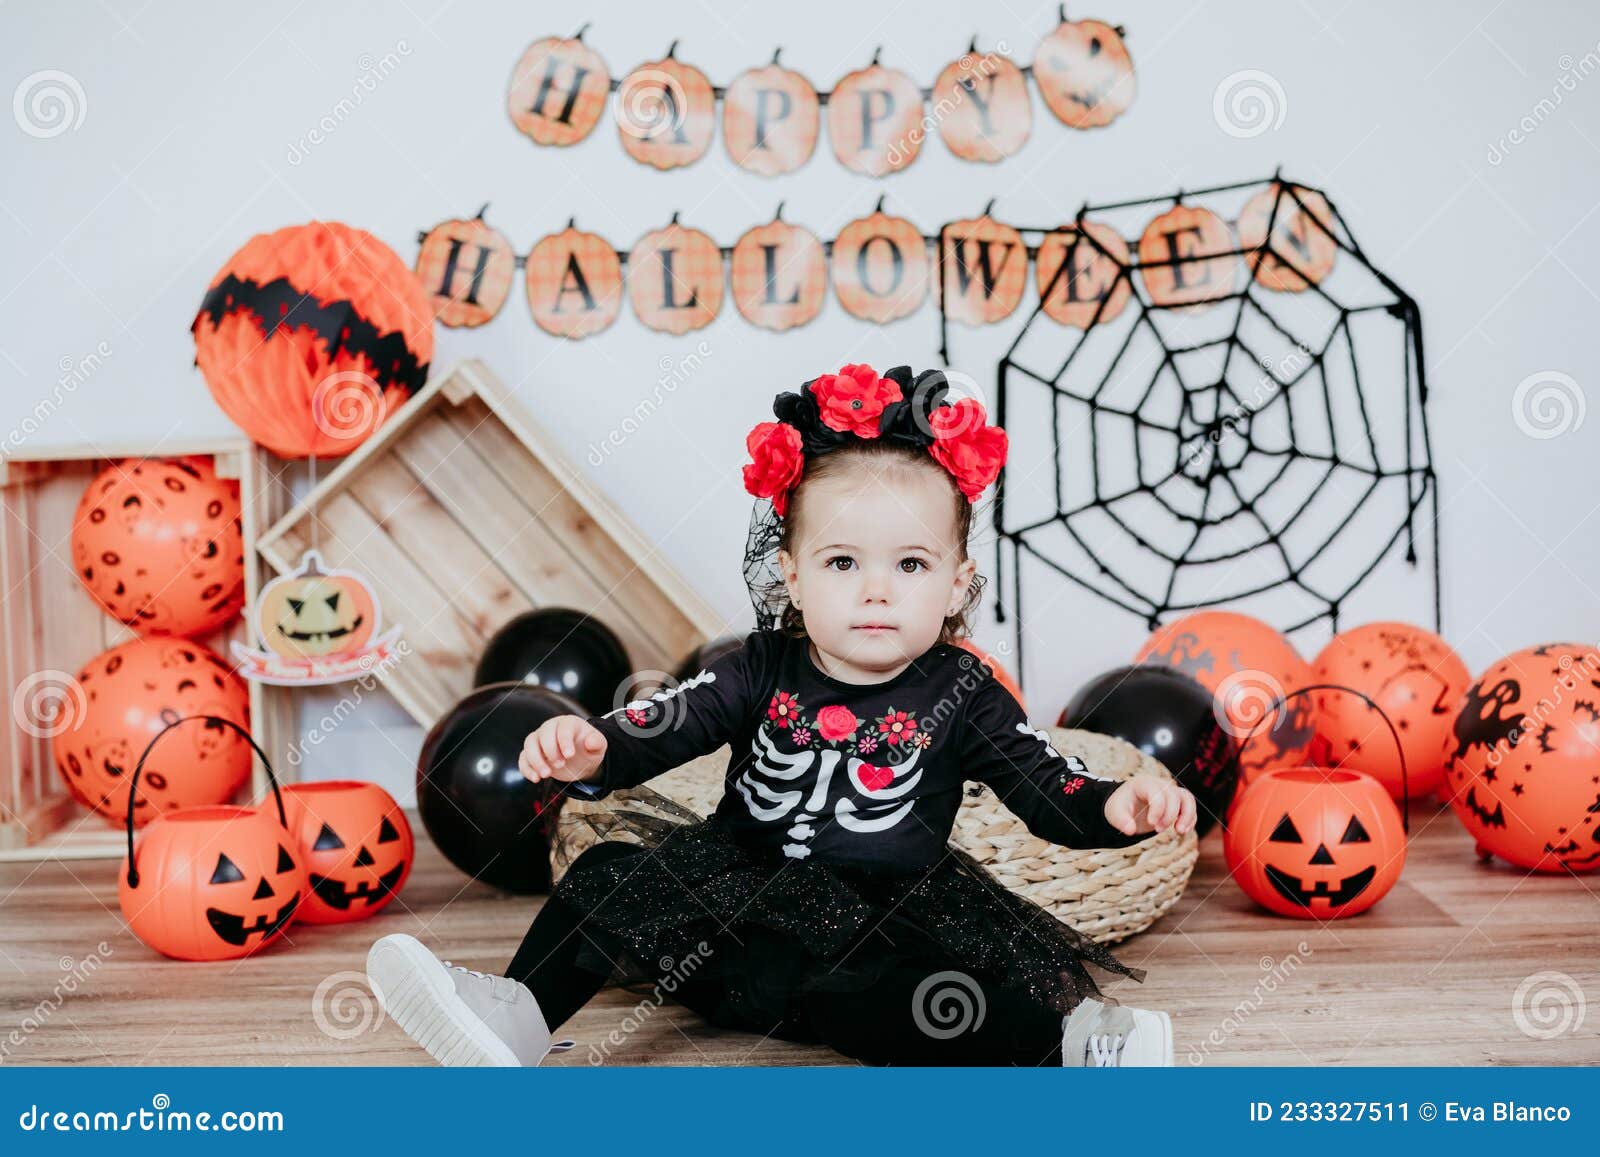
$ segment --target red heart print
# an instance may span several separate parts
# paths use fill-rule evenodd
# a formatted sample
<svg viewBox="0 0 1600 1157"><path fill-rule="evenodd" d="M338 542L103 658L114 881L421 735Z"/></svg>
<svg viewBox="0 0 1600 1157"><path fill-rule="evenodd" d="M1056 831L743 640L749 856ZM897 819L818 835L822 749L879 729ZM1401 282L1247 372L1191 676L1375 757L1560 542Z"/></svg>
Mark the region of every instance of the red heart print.
<svg viewBox="0 0 1600 1157"><path fill-rule="evenodd" d="M893 781L893 773L892 768L863 763L857 773L858 780L864 789L870 792L880 790L888 786Z"/></svg>

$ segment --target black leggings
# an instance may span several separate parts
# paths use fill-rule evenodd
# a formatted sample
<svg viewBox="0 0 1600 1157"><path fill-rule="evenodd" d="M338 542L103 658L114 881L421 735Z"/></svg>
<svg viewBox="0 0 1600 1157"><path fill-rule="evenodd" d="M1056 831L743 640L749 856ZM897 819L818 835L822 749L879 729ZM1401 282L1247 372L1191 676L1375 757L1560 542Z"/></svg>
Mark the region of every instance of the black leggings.
<svg viewBox="0 0 1600 1157"><path fill-rule="evenodd" d="M796 1015L809 1032L799 1036L776 1024L771 1034L788 1039L815 1039L856 1060L869 1065L1061 1065L1062 1015L1020 993L979 982L952 966L961 975L942 987L951 1000L930 999L926 982L939 968L904 968L890 973L869 989L843 993L813 992L799 997ZM575 963L584 940L583 913L553 894L544 902L505 974L524 983L536 998L552 1031L565 1022L605 985L604 977ZM679 979L671 997L714 1023L720 1023L721 986L713 977ZM609 840L588 848L572 866L643 852L643 847Z"/></svg>

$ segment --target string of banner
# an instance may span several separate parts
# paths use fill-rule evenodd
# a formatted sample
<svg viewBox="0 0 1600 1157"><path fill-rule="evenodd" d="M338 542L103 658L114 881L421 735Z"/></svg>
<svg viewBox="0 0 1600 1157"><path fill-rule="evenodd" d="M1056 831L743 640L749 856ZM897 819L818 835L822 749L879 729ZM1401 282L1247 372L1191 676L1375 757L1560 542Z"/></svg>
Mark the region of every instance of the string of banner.
<svg viewBox="0 0 1600 1157"><path fill-rule="evenodd" d="M613 112L624 149L635 160L662 170L693 164L708 152L721 102L724 141L731 159L747 170L771 177L793 171L812 158L825 107L829 140L838 162L852 171L876 178L903 169L918 157L922 142L934 127L954 155L973 162L995 163L1018 151L1030 136L1033 114L1026 78L1031 76L1049 110L1066 126L1082 130L1108 125L1130 107L1137 85L1122 29L1097 20L1067 21L1063 4L1058 27L1041 41L1032 64L1019 66L1006 56L1004 43L980 55L975 37L966 53L943 69L931 88L922 88L906 73L880 64L881 47L866 68L849 73L829 91L818 90L803 74L779 64L780 48L768 66L747 70L726 87L713 85L703 71L676 58L677 41L663 58L640 65L618 81L597 52L582 40L586 25L570 38L547 37L530 44L514 68L507 96L508 112L516 127L538 145L564 147L585 140L603 117L612 93L617 97Z"/></svg>
<svg viewBox="0 0 1600 1157"><path fill-rule="evenodd" d="M448 220L423 233L414 271L433 299L437 320L449 327L479 327L500 313L521 268L533 320L550 335L576 340L604 331L618 318L624 294L642 325L674 336L702 328L719 316L728 288L740 316L757 327L782 332L815 319L831 285L842 307L854 317L879 324L901 319L918 309L935 286L948 319L971 325L993 324L1009 316L1023 300L1031 260L1042 312L1061 324L1082 329L1114 319L1130 300L1134 271L1154 307L1200 306L1229 297L1240 288L1240 255L1258 284L1279 292L1300 292L1330 273L1337 253L1331 208L1319 191L1285 181L1273 181L1246 201L1233 222L1202 206L1184 203L1181 192L1131 243L1114 228L1081 212L1071 223L1050 228L1010 225L983 214L947 224L931 237L909 220L884 213L883 202L825 242L805 227L783 220L781 203L772 222L750 229L730 248L673 218L625 251L570 222L564 230L540 239L526 256L517 255L508 239L484 220L487 205L474 218ZM1023 232L1043 234L1036 246L1025 243Z"/></svg>

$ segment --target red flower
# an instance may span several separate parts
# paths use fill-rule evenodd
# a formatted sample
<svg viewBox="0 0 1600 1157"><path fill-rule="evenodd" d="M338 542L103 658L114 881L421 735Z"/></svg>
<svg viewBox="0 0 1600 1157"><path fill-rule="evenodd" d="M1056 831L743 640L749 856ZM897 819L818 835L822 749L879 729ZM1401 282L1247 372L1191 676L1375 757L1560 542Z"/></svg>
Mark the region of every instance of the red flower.
<svg viewBox="0 0 1600 1157"><path fill-rule="evenodd" d="M861 438L876 438L879 434L879 419L886 405L903 399L899 384L889 379L880 378L871 367L863 364L845 365L838 374L824 374L810 385L817 402L821 420L826 426L843 433L852 433Z"/></svg>
<svg viewBox="0 0 1600 1157"><path fill-rule="evenodd" d="M774 721L781 727L790 728L800 713L800 705L796 697L791 693L779 690L769 703L768 718Z"/></svg>
<svg viewBox="0 0 1600 1157"><path fill-rule="evenodd" d="M908 713L903 711L896 712L891 709L887 715L879 721L879 729L885 736L886 741L891 744L897 744L911 737L917 728L916 719Z"/></svg>
<svg viewBox="0 0 1600 1157"><path fill-rule="evenodd" d="M831 705L823 708L817 713L817 727L823 738L831 742L853 736L860 722L847 707L840 705Z"/></svg>
<svg viewBox="0 0 1600 1157"><path fill-rule="evenodd" d="M757 498L770 498L777 515L786 515L789 491L801 476L804 464L801 434L795 427L779 422L764 422L756 425L747 435L746 444L754 462L743 466L744 483L748 492Z"/></svg>
<svg viewBox="0 0 1600 1157"><path fill-rule="evenodd" d="M1074 793L1084 785L1085 781L1082 777L1075 777L1066 780L1062 783L1061 788L1062 793L1070 795Z"/></svg>
<svg viewBox="0 0 1600 1157"><path fill-rule="evenodd" d="M986 425L982 404L971 398L963 398L953 404L937 408L929 415L929 422L935 441L929 448L930 454L954 476L963 494L972 502L994 481L1006 459L1008 448L1008 436L1002 427Z"/></svg>

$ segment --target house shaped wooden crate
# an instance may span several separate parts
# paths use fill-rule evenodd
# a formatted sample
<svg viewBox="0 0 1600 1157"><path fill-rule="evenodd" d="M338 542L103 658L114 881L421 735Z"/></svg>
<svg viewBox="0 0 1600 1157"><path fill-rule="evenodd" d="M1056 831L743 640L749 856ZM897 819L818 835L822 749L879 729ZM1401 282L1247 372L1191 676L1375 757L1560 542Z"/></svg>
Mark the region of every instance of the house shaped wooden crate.
<svg viewBox="0 0 1600 1157"><path fill-rule="evenodd" d="M470 360L435 378L263 536L257 549L280 572L296 569L304 551L315 546L327 566L355 571L367 578L378 598L385 627L399 625L402 655L374 668L383 684L417 721L428 727L472 688L473 671L489 637L512 616L539 607L567 607L588 614L618 635L636 671L673 671L694 648L722 634L722 619L567 458L483 364Z"/></svg>

